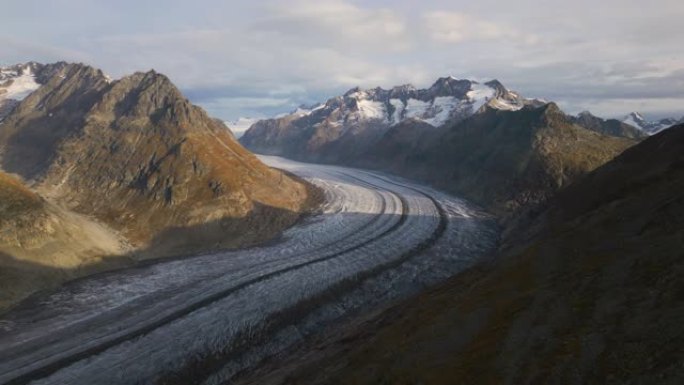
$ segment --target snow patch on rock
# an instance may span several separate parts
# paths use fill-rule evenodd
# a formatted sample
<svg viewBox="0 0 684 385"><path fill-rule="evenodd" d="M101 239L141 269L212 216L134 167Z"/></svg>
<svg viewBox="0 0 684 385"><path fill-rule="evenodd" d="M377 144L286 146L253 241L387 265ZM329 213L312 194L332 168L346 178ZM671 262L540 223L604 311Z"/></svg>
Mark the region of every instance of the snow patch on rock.
<svg viewBox="0 0 684 385"><path fill-rule="evenodd" d="M387 121L387 112L384 104L381 102L364 99L358 100L359 115L362 119L371 120L380 120Z"/></svg>
<svg viewBox="0 0 684 385"><path fill-rule="evenodd" d="M399 99L390 99L389 102L394 108L394 110L391 118L390 121L393 125L400 123L402 120L402 115L405 109L405 106L403 102Z"/></svg>
<svg viewBox="0 0 684 385"><path fill-rule="evenodd" d="M422 119L425 115L427 111L430 106L430 103L421 100L415 99L408 99L406 104L406 108L404 118L407 119L413 118Z"/></svg>
<svg viewBox="0 0 684 385"><path fill-rule="evenodd" d="M471 89L466 95L472 103L472 111L475 112L479 110L482 106L495 97L496 93L496 90L488 86L481 84L473 82L471 86Z"/></svg>
<svg viewBox="0 0 684 385"><path fill-rule="evenodd" d="M441 126L447 122L450 117L452 112L459 106L460 102L455 97L449 96L444 97L436 97L432 104L432 114L435 115L431 118L425 119L425 122L433 126L437 127Z"/></svg>
<svg viewBox="0 0 684 385"><path fill-rule="evenodd" d="M0 86L0 101L7 99L21 101L34 91L38 89L41 86L36 81L30 65L27 65L21 69L21 74L16 71L2 70L1 73L2 74Z"/></svg>

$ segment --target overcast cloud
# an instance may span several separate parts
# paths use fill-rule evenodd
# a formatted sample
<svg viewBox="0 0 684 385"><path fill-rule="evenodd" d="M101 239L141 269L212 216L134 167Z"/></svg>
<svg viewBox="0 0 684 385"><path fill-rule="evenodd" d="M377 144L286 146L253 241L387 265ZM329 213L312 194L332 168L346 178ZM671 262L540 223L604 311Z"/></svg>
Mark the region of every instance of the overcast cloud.
<svg viewBox="0 0 684 385"><path fill-rule="evenodd" d="M193 101L205 107L214 116L232 120L240 116L268 116L291 110L296 106L324 100L355 86L385 88L408 82L420 87L429 86L437 77L449 75L480 80L497 79L526 96L556 101L571 114L586 109L609 118L638 110L653 118L684 115L684 31L679 24L684 17L684 4L679 0L604 0L600 1L522 0L506 2L490 0L353 1L349 0L243 1L194 0L136 1L52 0L3 0L0 9L0 65L34 60L44 62L61 60L85 62L102 69L113 77L151 68L168 75Z"/></svg>

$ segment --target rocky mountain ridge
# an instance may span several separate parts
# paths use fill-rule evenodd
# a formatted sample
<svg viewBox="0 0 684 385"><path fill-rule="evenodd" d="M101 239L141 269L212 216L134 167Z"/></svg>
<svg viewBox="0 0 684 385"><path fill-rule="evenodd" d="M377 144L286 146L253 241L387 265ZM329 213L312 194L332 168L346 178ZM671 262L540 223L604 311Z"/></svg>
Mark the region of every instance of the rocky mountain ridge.
<svg viewBox="0 0 684 385"><path fill-rule="evenodd" d="M185 254L221 248L242 246L273 237L297 220L308 204L309 188L305 183L266 166L238 143L221 122L211 118L200 108L191 104L167 77L154 71L141 72L112 81L99 70L83 64L57 63L49 65L29 64L21 76L30 73L39 86L17 103L0 123L0 166L5 172L17 175L47 202L76 215L85 215L113 231L134 248L133 259Z"/></svg>
<svg viewBox="0 0 684 385"><path fill-rule="evenodd" d="M302 108L280 117L258 121L250 127L241 139L242 143L258 152L271 153L283 142L297 146L297 152L303 151L319 154L321 159L329 158L325 153L330 145L353 146L354 142L376 138L394 126L407 122L414 122L437 128L449 126L466 119L481 109L485 105L502 110L517 110L526 105L542 105L542 101L525 99L516 93L507 89L499 82L495 80L482 84L475 81L445 77L439 79L427 89L417 89L411 85L403 85L388 89L377 88L365 90L354 88L341 95L308 109Z"/></svg>
<svg viewBox="0 0 684 385"><path fill-rule="evenodd" d="M410 86L370 90L354 89L310 110L302 110L279 118L260 121L253 125L239 141L255 152L284 156L299 160L349 165L383 170L430 183L440 188L463 196L506 218L525 206L541 203L557 190L579 176L606 162L645 136L639 130L612 120L607 121L585 114L577 118L565 114L556 104L524 98L495 81L481 85L471 81L442 77L430 89L418 90ZM411 112L416 100L432 100L431 104L424 103L424 113L446 96L461 102L451 105L442 124L431 124L438 114L426 116ZM396 110L387 110L387 106L398 105Z"/></svg>

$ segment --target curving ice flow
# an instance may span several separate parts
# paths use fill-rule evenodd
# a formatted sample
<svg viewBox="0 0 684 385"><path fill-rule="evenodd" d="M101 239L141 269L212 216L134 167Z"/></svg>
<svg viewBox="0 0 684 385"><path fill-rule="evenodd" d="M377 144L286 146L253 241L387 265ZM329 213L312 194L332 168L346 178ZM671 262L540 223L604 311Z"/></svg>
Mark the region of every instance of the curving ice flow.
<svg viewBox="0 0 684 385"><path fill-rule="evenodd" d="M95 276L67 284L52 294L30 300L0 319L0 383L70 384L74 382L106 384L151 383L170 373L181 375L201 362L204 369L200 375L193 373L194 383L223 384L239 371L249 367L331 324L351 315L387 304L446 278L463 269L495 246L497 238L496 228L488 216L459 199L407 181L379 173L340 167L305 164L274 157L261 157L267 164L293 172L321 187L326 197L323 212L286 231L279 242L259 247L165 261Z"/></svg>

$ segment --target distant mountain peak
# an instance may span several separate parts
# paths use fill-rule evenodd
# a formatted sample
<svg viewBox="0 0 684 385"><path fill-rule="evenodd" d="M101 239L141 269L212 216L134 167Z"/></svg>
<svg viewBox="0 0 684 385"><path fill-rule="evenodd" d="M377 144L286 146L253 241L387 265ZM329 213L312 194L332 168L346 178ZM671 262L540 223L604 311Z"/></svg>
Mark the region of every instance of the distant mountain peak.
<svg viewBox="0 0 684 385"><path fill-rule="evenodd" d="M478 83L470 80L458 79L451 76L438 78L429 89L432 92L436 94L436 96L452 96L462 98L470 89L473 84L477 84Z"/></svg>
<svg viewBox="0 0 684 385"><path fill-rule="evenodd" d="M628 114L628 117L631 117L640 120L645 120L642 114L638 112L635 111Z"/></svg>
<svg viewBox="0 0 684 385"><path fill-rule="evenodd" d="M641 113L637 112L632 112L625 116L622 120L623 123L628 124L639 129L644 132L650 135L655 134L678 123L677 119L673 118L668 118L662 119L658 121L650 121L646 119Z"/></svg>
<svg viewBox="0 0 684 385"><path fill-rule="evenodd" d="M312 107L303 106L288 114L279 115L263 124L273 124L285 126L309 127L334 130L336 135L343 135L347 132L357 132L371 130L377 134L404 122L422 122L421 127L441 127L458 122L483 111L485 106L495 109L512 111L520 109L527 105L541 105L537 101L525 99L518 94L510 91L496 79L485 83L449 76L438 78L429 88L419 89L410 84L397 85L389 89L378 87L367 89L356 87L350 89L340 96L332 97L324 103ZM256 122L240 140L250 143L252 129L259 130L260 122Z"/></svg>
<svg viewBox="0 0 684 385"><path fill-rule="evenodd" d="M344 93L343 96L346 96L344 97L360 92L361 90L361 88L359 86L355 86Z"/></svg>
<svg viewBox="0 0 684 385"><path fill-rule="evenodd" d="M490 87L502 92L505 92L510 91L498 80L496 78L485 83L483 83L489 87Z"/></svg>

